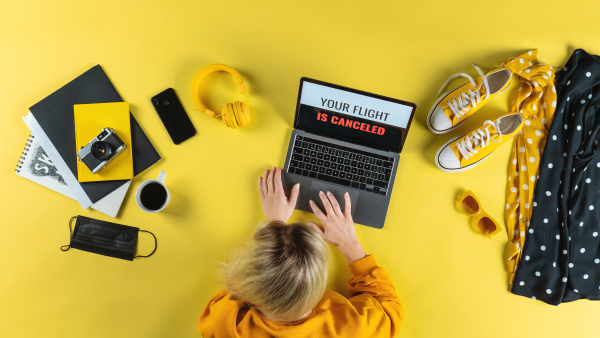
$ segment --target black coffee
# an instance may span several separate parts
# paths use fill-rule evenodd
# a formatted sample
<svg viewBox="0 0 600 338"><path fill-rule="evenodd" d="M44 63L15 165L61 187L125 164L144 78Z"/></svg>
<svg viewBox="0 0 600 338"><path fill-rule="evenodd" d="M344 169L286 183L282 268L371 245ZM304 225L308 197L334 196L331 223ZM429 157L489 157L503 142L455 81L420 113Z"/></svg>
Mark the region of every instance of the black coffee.
<svg viewBox="0 0 600 338"><path fill-rule="evenodd" d="M144 207L150 210L157 210L161 208L165 203L167 199L167 192L165 188L160 184L152 182L143 187L140 193L140 201Z"/></svg>

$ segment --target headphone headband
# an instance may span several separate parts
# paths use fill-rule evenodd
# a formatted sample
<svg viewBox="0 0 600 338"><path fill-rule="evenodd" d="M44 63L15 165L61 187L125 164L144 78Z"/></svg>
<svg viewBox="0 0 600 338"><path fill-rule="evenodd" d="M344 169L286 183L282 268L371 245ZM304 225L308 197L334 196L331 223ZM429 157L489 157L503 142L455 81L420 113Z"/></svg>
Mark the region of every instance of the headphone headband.
<svg viewBox="0 0 600 338"><path fill-rule="evenodd" d="M246 89L243 83L243 79L239 73L233 68L229 66L222 64L214 64L206 67L199 71L196 75L193 81L192 86L192 97L196 105L200 110L206 114L211 117L217 117L217 114L211 110L205 107L201 101L200 96L200 86L204 79L209 75L215 72L222 71L227 72L233 76L238 85L239 93L246 95Z"/></svg>

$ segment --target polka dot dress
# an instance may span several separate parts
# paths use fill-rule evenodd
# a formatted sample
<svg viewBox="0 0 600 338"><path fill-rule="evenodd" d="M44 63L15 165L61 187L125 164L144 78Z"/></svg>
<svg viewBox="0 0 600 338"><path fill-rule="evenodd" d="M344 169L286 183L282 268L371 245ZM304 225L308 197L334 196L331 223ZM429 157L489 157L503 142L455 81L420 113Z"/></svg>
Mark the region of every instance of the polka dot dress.
<svg viewBox="0 0 600 338"><path fill-rule="evenodd" d="M524 119L524 126L521 132L515 136L508 171L505 217L508 239L513 251L509 258L508 264L509 272L509 282L513 282L515 271L522 257L522 249L530 232L529 228L532 210L534 206L533 197L534 190L537 180L541 156L557 103L557 98L555 84L555 68L538 62L536 49L506 62L505 67L511 69L521 84L512 103L511 111L519 111Z"/></svg>
<svg viewBox="0 0 600 338"><path fill-rule="evenodd" d="M534 196L531 218L523 251L524 260L520 262L514 276L513 293L555 305L584 298L600 300L600 154L597 150L600 134L600 57L591 55L580 49L575 51L565 66L557 75L558 104L545 146Z"/></svg>

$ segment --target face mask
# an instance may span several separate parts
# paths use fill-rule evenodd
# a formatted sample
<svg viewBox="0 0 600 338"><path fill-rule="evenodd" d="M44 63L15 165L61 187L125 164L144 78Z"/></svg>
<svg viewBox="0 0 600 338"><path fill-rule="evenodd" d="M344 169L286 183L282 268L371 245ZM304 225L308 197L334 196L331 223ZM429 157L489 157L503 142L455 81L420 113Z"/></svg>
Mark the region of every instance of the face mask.
<svg viewBox="0 0 600 338"><path fill-rule="evenodd" d="M69 227L71 231L70 245L61 246L61 251L68 251L71 247L77 249L103 255L132 261L134 258L151 256L156 251L157 245L157 239L151 232L128 226L103 221L81 216L74 216L69 222ZM154 237L155 245L154 250L147 256L134 255L138 237L138 232L145 232L150 234ZM74 230L72 228L72 222L76 219Z"/></svg>

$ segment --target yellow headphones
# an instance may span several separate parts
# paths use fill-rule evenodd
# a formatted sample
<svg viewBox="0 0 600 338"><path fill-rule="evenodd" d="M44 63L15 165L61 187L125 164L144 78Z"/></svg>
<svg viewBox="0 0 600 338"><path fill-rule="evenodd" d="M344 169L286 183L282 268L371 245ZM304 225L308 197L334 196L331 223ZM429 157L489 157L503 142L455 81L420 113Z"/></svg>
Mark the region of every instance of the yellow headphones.
<svg viewBox="0 0 600 338"><path fill-rule="evenodd" d="M206 67L197 73L192 84L192 97L197 107L208 116L216 118L221 117L226 126L234 129L240 127L246 126L250 121L250 114L248 104L248 96L241 75L233 68L223 64L214 64ZM219 71L224 71L230 73L235 79L238 85L240 92L246 96L246 102L238 101L226 104L222 109L220 115L218 115L213 111L205 107L200 100L200 86L203 80L210 74Z"/></svg>

